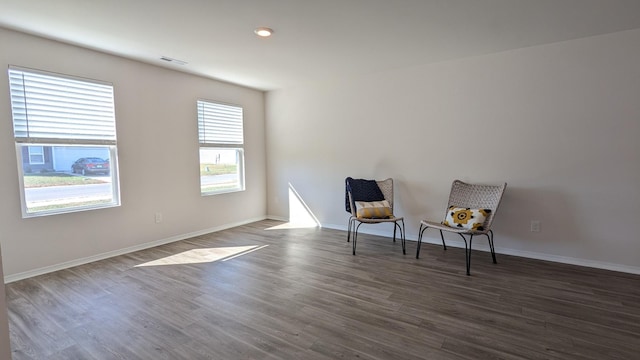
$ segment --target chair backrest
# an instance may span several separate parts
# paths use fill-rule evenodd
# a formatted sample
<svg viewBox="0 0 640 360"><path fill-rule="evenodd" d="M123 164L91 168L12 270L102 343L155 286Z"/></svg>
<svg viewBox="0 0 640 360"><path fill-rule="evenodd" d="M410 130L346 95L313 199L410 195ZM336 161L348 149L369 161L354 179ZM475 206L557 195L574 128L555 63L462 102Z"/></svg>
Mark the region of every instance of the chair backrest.
<svg viewBox="0 0 640 360"><path fill-rule="evenodd" d="M393 213L393 178L389 178L384 180L376 180L376 184L377 184L384 197L384 199L388 201L390 205L391 212ZM349 177L346 181L347 183L346 190L347 194L346 199L348 203L350 209L350 213L354 216L356 216L356 210L354 206L350 206L349 204L354 204L354 200L350 191L349 190L350 186L349 185Z"/></svg>
<svg viewBox="0 0 640 360"><path fill-rule="evenodd" d="M489 185L469 184L455 179L452 184L451 191L449 196L448 207L453 206L465 208L479 209L483 208L492 210L486 219L484 224L486 229L490 229L492 222L500 204L503 195L507 185L506 183L499 185Z"/></svg>
<svg viewBox="0 0 640 360"><path fill-rule="evenodd" d="M389 202L391 211L393 214L393 200L394 196L393 187L393 180L392 178L388 178L384 180L375 180L384 196L385 200Z"/></svg>

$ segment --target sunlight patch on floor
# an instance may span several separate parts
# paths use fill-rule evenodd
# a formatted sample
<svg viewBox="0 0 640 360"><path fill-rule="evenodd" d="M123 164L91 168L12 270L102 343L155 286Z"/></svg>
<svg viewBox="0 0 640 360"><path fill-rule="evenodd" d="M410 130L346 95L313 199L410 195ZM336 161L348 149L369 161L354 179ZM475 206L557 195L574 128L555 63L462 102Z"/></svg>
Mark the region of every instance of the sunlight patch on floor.
<svg viewBox="0 0 640 360"><path fill-rule="evenodd" d="M289 183L289 189L288 193L289 203L289 221L286 223L268 228L266 230L285 229L308 228L319 227L320 223L309 207L307 205L291 183Z"/></svg>
<svg viewBox="0 0 640 360"><path fill-rule="evenodd" d="M171 265L178 265L191 264L208 263L218 261L224 261L232 259L266 247L267 245L253 245L251 246L217 247L215 248L203 248L193 249L141 264L134 266L137 267Z"/></svg>

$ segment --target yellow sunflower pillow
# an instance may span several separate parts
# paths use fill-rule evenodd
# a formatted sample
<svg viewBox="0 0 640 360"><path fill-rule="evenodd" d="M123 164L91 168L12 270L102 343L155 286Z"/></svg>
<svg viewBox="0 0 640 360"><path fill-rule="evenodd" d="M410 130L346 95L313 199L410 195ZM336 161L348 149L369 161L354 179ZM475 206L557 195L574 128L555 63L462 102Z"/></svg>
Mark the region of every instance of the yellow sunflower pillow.
<svg viewBox="0 0 640 360"><path fill-rule="evenodd" d="M357 218L380 219L388 218L393 215L388 201L384 200L382 201L365 202L363 201L355 201L356 210L356 214Z"/></svg>
<svg viewBox="0 0 640 360"><path fill-rule="evenodd" d="M445 219L441 224L451 227L470 230L480 231L484 231L484 223L491 210L492 209L478 209L462 208L451 206L448 210Z"/></svg>

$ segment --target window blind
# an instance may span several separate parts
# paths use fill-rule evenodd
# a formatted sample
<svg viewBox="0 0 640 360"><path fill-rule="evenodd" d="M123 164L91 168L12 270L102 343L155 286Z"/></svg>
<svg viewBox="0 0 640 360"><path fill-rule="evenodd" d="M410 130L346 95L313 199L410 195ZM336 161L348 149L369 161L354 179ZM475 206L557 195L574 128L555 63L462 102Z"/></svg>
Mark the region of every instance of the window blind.
<svg viewBox="0 0 640 360"><path fill-rule="evenodd" d="M214 146L231 147L243 144L243 109L237 106L210 102L197 100L198 114L199 140L200 146Z"/></svg>
<svg viewBox="0 0 640 360"><path fill-rule="evenodd" d="M77 143L115 145L116 137L113 86L109 84L87 81L28 70L9 67L9 77L14 130L14 135L16 142L27 143Z"/></svg>

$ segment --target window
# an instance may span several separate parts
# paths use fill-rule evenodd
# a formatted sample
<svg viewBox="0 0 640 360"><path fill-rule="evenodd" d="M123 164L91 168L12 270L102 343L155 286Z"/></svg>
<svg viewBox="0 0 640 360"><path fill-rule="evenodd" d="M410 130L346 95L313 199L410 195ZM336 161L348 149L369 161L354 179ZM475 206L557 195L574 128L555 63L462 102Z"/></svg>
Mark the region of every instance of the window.
<svg viewBox="0 0 640 360"><path fill-rule="evenodd" d="M15 144L18 163L23 217L29 217L116 206L120 204L117 170L117 151L113 86L108 83L10 66L8 70Z"/></svg>
<svg viewBox="0 0 640 360"><path fill-rule="evenodd" d="M197 102L200 154L200 177L201 195L208 195L245 190L244 179L244 156L243 133L243 109L238 106L199 100Z"/></svg>
<svg viewBox="0 0 640 360"><path fill-rule="evenodd" d="M40 165L44 164L44 147L42 146L29 146L28 148L29 164L36 165Z"/></svg>

